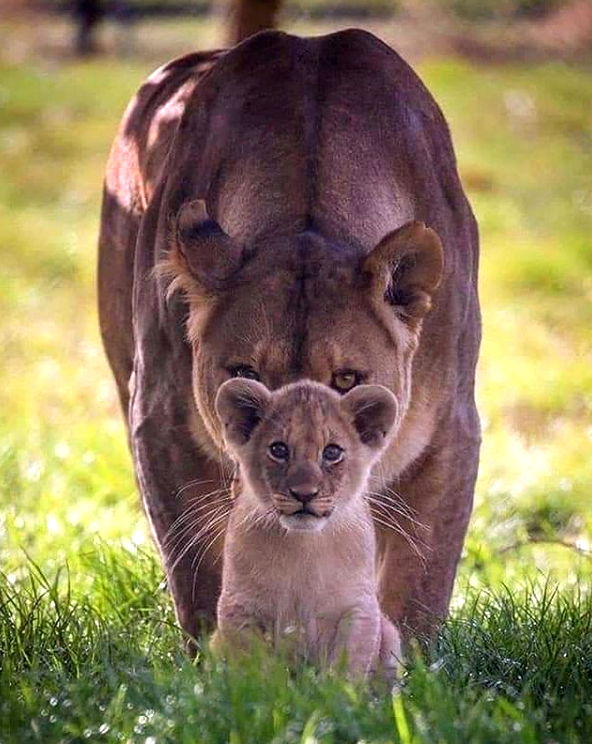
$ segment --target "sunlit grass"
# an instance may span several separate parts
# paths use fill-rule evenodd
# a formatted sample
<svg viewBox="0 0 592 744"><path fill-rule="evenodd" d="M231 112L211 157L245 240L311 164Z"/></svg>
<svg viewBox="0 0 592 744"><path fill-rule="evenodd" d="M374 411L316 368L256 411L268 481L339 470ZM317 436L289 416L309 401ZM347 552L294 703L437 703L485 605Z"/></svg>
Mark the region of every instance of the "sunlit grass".
<svg viewBox="0 0 592 744"><path fill-rule="evenodd" d="M426 65L424 73L448 117L455 139L461 172L479 220L482 238L480 291L483 305L484 340L478 379L478 396L484 424L484 443L476 513L468 547L484 542L498 549L528 538L533 532L578 539L586 546L592 525L589 497L592 481L589 453L592 446L592 345L589 332L592 322L592 256L589 237L592 226L592 194L589 177L592 154L589 143L592 80L584 71L557 63L534 66L475 68L466 63L451 61ZM521 572L556 569L558 577L567 578L577 557L564 549L551 547L545 550L522 551L515 558ZM502 574L494 562L488 566L489 575ZM504 574L512 556L504 555ZM464 567L470 572L474 565L469 559Z"/></svg>
<svg viewBox="0 0 592 744"><path fill-rule="evenodd" d="M506 590L494 596L472 594L427 657L416 657L403 672L400 689L392 699L384 688L346 682L335 675L320 674L305 666L290 670L283 661L261 650L250 659L225 665L203 649L193 667L182 654L171 614L153 559L142 552L103 547L81 557L80 576L63 570L50 579L34 564L28 563L28 578L17 593L5 579L0 579L0 682L5 695L0 700L0 730L5 741L66 741L187 742L313 742L342 744L361 741L430 744L437 742L528 743L556 738L563 742L585 741L592 733L592 609L589 596L572 591L558 595L542 583L518 592Z"/></svg>
<svg viewBox="0 0 592 744"><path fill-rule="evenodd" d="M130 95L156 62L107 61L0 63L0 341L2 349L0 408L0 564L4 574L0 615L0 741L121 740L196 741L195 730L207 731L199 741L413 741L531 742L550 738L574 743L591 717L590 606L592 503L592 299L591 78L587 70L563 65L478 67L454 60L427 60L419 70L449 118L464 181L481 225L484 339L477 393L484 422L483 454L475 510L455 595L453 619L427 663L413 663L395 722L389 695L375 698L336 681L320 680L308 669L293 678L279 664L265 677L258 668L228 671L206 658L197 671L183 657L159 566L136 495L114 388L100 347L95 306L95 250L102 172L116 124ZM178 32L186 49L195 26L181 31L167 25L160 40L168 45ZM541 590L547 576L561 588L553 602ZM475 606L471 587L489 587ZM534 579L540 588L525 595L522 588Z"/></svg>

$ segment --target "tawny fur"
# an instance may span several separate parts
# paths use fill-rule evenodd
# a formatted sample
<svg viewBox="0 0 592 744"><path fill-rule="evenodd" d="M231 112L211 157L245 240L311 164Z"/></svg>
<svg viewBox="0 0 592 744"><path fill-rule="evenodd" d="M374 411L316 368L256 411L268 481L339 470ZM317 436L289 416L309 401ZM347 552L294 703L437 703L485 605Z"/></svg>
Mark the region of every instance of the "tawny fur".
<svg viewBox="0 0 592 744"><path fill-rule="evenodd" d="M213 623L220 589L222 539L212 518L222 506L232 472L214 407L217 388L246 364L270 390L305 377L337 388L344 371L351 381L383 384L397 396L401 424L370 477L378 544L379 594L382 608L406 636L432 633L447 609L472 502L479 447L479 424L472 390L480 332L477 287L478 238L475 222L460 183L447 125L436 103L408 65L390 48L363 30L349 30L307 40L277 32L262 33L227 51L190 54L164 66L148 77L126 110L107 165L100 237L98 294L102 337L119 391L143 503L163 559L178 618L188 637L200 634L203 622ZM168 277L155 277L154 266L166 259L176 280L167 295ZM182 530L190 518L194 530Z"/></svg>
<svg viewBox="0 0 592 744"><path fill-rule="evenodd" d="M238 464L243 489L234 503L225 538L222 591L218 604L218 628L213 645L229 650L247 647L254 635L261 636L323 667L345 662L351 676L364 676L374 670L391 677L400 652L399 634L381 611L377 597L375 528L364 493L371 468L397 426L397 406L393 395L379 386L362 386L352 395L342 398L328 388L312 382L295 383L268 394L260 383L234 379L221 387L216 406L225 428L227 444ZM289 447L288 461L277 462L270 456L269 446L280 441ZM337 445L343 450L340 462L328 463L322 459L326 445ZM304 505L293 494L307 491L316 495Z"/></svg>

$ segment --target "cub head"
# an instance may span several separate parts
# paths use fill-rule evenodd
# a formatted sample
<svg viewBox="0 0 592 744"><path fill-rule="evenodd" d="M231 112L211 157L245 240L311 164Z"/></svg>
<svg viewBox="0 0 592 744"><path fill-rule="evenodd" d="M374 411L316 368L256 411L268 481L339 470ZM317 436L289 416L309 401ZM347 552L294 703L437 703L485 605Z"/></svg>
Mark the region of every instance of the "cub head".
<svg viewBox="0 0 592 744"><path fill-rule="evenodd" d="M221 386L216 397L216 410L222 424L226 443L239 465L243 486L240 498L250 499L253 509L260 514L274 516L286 530L319 531L329 522L335 523L352 515L352 510L360 509L360 500L371 468L397 427L398 407L394 395L383 386L363 385L342 396L323 385L308 381L290 384L272 393L258 381L229 380Z"/></svg>
<svg viewBox="0 0 592 744"><path fill-rule="evenodd" d="M421 223L413 221L384 236L372 250L327 239L314 230L297 231L299 226L286 226L243 242L239 235L230 235L210 214L203 199L184 203L174 217L168 256L164 264L173 280L168 291L183 290L189 305L187 336L192 348L193 396L208 440L201 443L213 450L225 447L214 403L219 386L233 376L261 381L270 391L301 379L315 380L343 395L361 384L379 384L389 389L396 397L401 418L405 416L411 393L411 365L421 331L423 318L430 308L441 277L443 261L442 247L436 233Z"/></svg>

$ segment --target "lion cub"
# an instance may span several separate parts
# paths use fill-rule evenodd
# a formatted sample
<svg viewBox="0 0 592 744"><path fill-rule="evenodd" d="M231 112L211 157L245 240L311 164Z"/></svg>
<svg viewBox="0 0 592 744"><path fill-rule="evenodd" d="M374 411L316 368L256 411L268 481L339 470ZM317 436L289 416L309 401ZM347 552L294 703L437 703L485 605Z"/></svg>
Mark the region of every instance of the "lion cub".
<svg viewBox="0 0 592 744"><path fill-rule="evenodd" d="M344 656L350 675L365 675L379 666L384 673L393 672L399 652L399 633L379 609L375 571L375 531L364 492L370 471L397 424L397 402L392 393L382 386L358 386L343 397L325 386L311 382L292 383L272 393L259 382L236 378L221 385L215 402L228 447L238 463L242 488L232 508L225 540L222 592L218 604L218 629L213 644L244 645L249 633L259 632L277 642L290 635L298 651L319 664L336 665Z"/></svg>

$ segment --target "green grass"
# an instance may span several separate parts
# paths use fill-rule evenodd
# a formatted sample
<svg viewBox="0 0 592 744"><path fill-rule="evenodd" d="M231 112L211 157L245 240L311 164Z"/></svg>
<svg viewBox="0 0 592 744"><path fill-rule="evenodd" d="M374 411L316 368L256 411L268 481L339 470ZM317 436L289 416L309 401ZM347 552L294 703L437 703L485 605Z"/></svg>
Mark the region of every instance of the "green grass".
<svg viewBox="0 0 592 744"><path fill-rule="evenodd" d="M283 661L262 651L245 663L224 665L204 651L192 666L181 652L168 600L158 582L158 570L151 555L104 547L81 558L92 579L90 588L80 589L79 578L64 571L49 580L33 562L17 593L8 581L0 583L0 652L2 656L0 715L0 741L33 741L234 742L239 743L282 742L426 742L487 742L588 741L592 733L592 600L584 594L553 592L548 586L472 596L449 623L429 657L418 656L410 664L394 697L378 686L373 689L303 667L291 671Z"/></svg>
<svg viewBox="0 0 592 744"><path fill-rule="evenodd" d="M28 32L17 26L0 26L7 42L0 53L0 335L3 368L0 395L0 744L31 741L244 742L584 742L592 739L592 558L565 545L590 549L592 470L592 302L591 79L588 68L560 65L481 67L449 58L425 61L418 70L441 104L451 124L463 178L482 227L481 290L484 314L484 341L478 391L485 427L482 463L474 515L460 571L451 618L428 657L411 659L399 695L363 689L305 668L288 672L280 660L263 657L241 667L224 667L203 653L194 666L184 657L161 571L136 495L115 393L98 339L94 287L95 249L102 170L121 110L144 75L162 59L10 62ZM180 29L170 23L154 31L155 57L178 36L180 48L209 35L196 23Z"/></svg>

